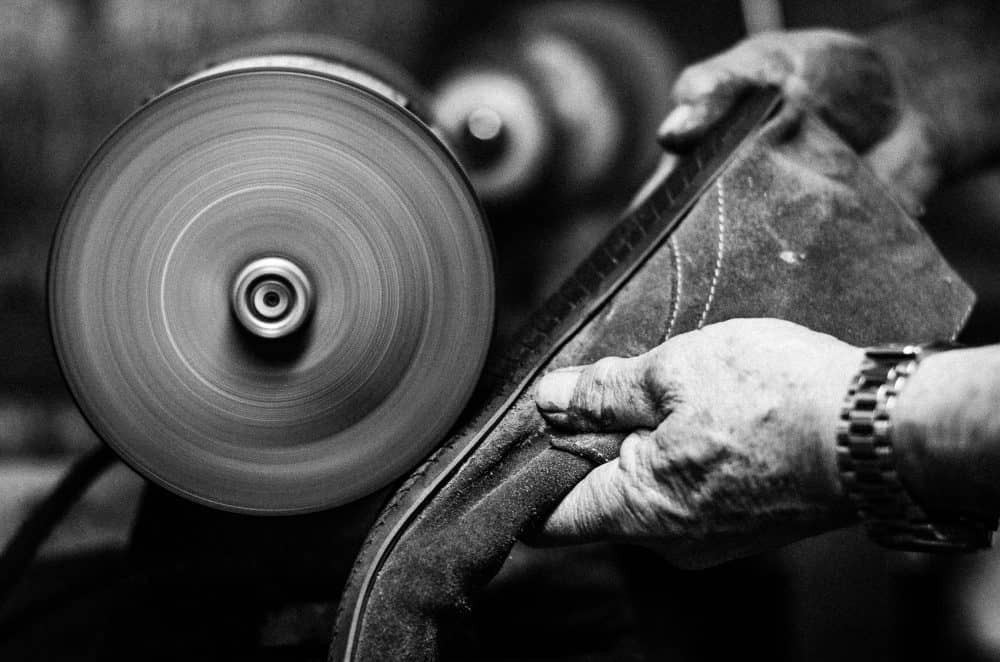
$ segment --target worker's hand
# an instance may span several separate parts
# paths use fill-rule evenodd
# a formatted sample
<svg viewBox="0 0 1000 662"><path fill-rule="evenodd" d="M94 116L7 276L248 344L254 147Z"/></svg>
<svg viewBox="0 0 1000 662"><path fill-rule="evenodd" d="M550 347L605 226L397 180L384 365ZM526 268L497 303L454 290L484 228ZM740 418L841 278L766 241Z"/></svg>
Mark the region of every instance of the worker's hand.
<svg viewBox="0 0 1000 662"><path fill-rule="evenodd" d="M573 431L630 431L616 460L598 467L571 491L547 521L538 540L559 543L609 539L654 544L678 565L701 566L793 541L849 521L851 515L840 488L836 469L835 432L840 407L852 374L860 367L863 351L836 339L788 322L766 319L721 322L674 338L636 358L608 358L589 366L554 371L539 381L536 403L549 424Z"/></svg>
<svg viewBox="0 0 1000 662"><path fill-rule="evenodd" d="M677 80L674 91L675 107L661 125L659 138L667 149L678 149L696 139L723 116L739 96L753 86L774 85L781 88L788 103L814 110L847 142L866 158L878 177L893 189L903 206L916 215L922 210L922 202L942 176L929 121L907 99L903 78L869 42L851 34L829 30L810 30L766 33L749 38L724 53L687 68Z"/></svg>

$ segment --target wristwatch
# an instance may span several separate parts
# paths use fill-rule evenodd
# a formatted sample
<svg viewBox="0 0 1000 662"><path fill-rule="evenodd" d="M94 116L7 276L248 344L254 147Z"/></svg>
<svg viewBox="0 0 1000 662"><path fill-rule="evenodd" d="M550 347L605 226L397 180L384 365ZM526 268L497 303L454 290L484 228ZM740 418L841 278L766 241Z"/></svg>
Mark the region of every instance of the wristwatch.
<svg viewBox="0 0 1000 662"><path fill-rule="evenodd" d="M888 548L913 551L971 551L990 547L993 532L997 527L997 520L963 515L931 515L912 498L898 476L892 440L894 403L909 378L917 369L921 359L931 354L956 347L952 345L936 344L932 345L888 345L867 349L860 371L851 383L842 408L837 430L837 458L840 477L846 493L856 507L872 539Z"/></svg>

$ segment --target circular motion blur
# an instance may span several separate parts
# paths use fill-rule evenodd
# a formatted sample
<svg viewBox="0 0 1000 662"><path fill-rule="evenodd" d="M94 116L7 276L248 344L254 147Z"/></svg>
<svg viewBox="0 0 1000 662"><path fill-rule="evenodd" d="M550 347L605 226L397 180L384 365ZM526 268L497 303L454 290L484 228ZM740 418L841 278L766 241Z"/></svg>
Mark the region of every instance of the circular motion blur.
<svg viewBox="0 0 1000 662"><path fill-rule="evenodd" d="M167 488L204 504L249 513L297 513L333 507L371 492L407 471L439 442L466 403L481 370L492 329L494 296L492 248L477 201L461 170L431 131L407 110L387 85L367 84L371 76L309 58L248 58L194 76L146 104L108 139L83 172L65 208L50 264L49 307L56 350L71 390L95 431L135 468Z"/></svg>

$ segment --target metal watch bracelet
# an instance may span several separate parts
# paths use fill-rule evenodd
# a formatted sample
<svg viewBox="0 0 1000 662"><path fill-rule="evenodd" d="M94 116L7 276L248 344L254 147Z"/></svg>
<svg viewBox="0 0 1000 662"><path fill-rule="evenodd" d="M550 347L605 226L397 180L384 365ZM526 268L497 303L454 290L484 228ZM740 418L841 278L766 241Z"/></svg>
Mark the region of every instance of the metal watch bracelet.
<svg viewBox="0 0 1000 662"><path fill-rule="evenodd" d="M837 429L837 463L844 490L855 506L873 540L887 548L912 551L970 551L988 548L997 523L961 516L942 518L929 516L925 509L913 500L897 473L893 437L893 409L898 396L924 356L941 351L941 346L893 345L867 349L860 371L851 383L841 411Z"/></svg>

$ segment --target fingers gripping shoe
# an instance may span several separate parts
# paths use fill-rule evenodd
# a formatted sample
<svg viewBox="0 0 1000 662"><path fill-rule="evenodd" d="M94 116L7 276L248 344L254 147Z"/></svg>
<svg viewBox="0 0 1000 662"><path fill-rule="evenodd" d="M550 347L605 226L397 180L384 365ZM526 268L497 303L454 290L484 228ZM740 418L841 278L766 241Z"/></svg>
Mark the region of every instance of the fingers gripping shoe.
<svg viewBox="0 0 1000 662"><path fill-rule="evenodd" d="M539 524L569 490L595 466L616 457L622 435L601 434L562 436L545 426L531 398L534 381L549 369L590 362L607 355L632 355L649 350L673 335L734 317L776 317L796 322L857 344L949 338L956 335L974 299L922 232L846 145L814 116L780 106L776 93L766 89L748 98L734 115L681 160L671 175L635 206L529 326L516 350L490 367L491 394L481 397L446 443L408 478L376 521L358 557L338 610L331 660L433 660L447 655L475 596L499 570L515 542Z"/></svg>

